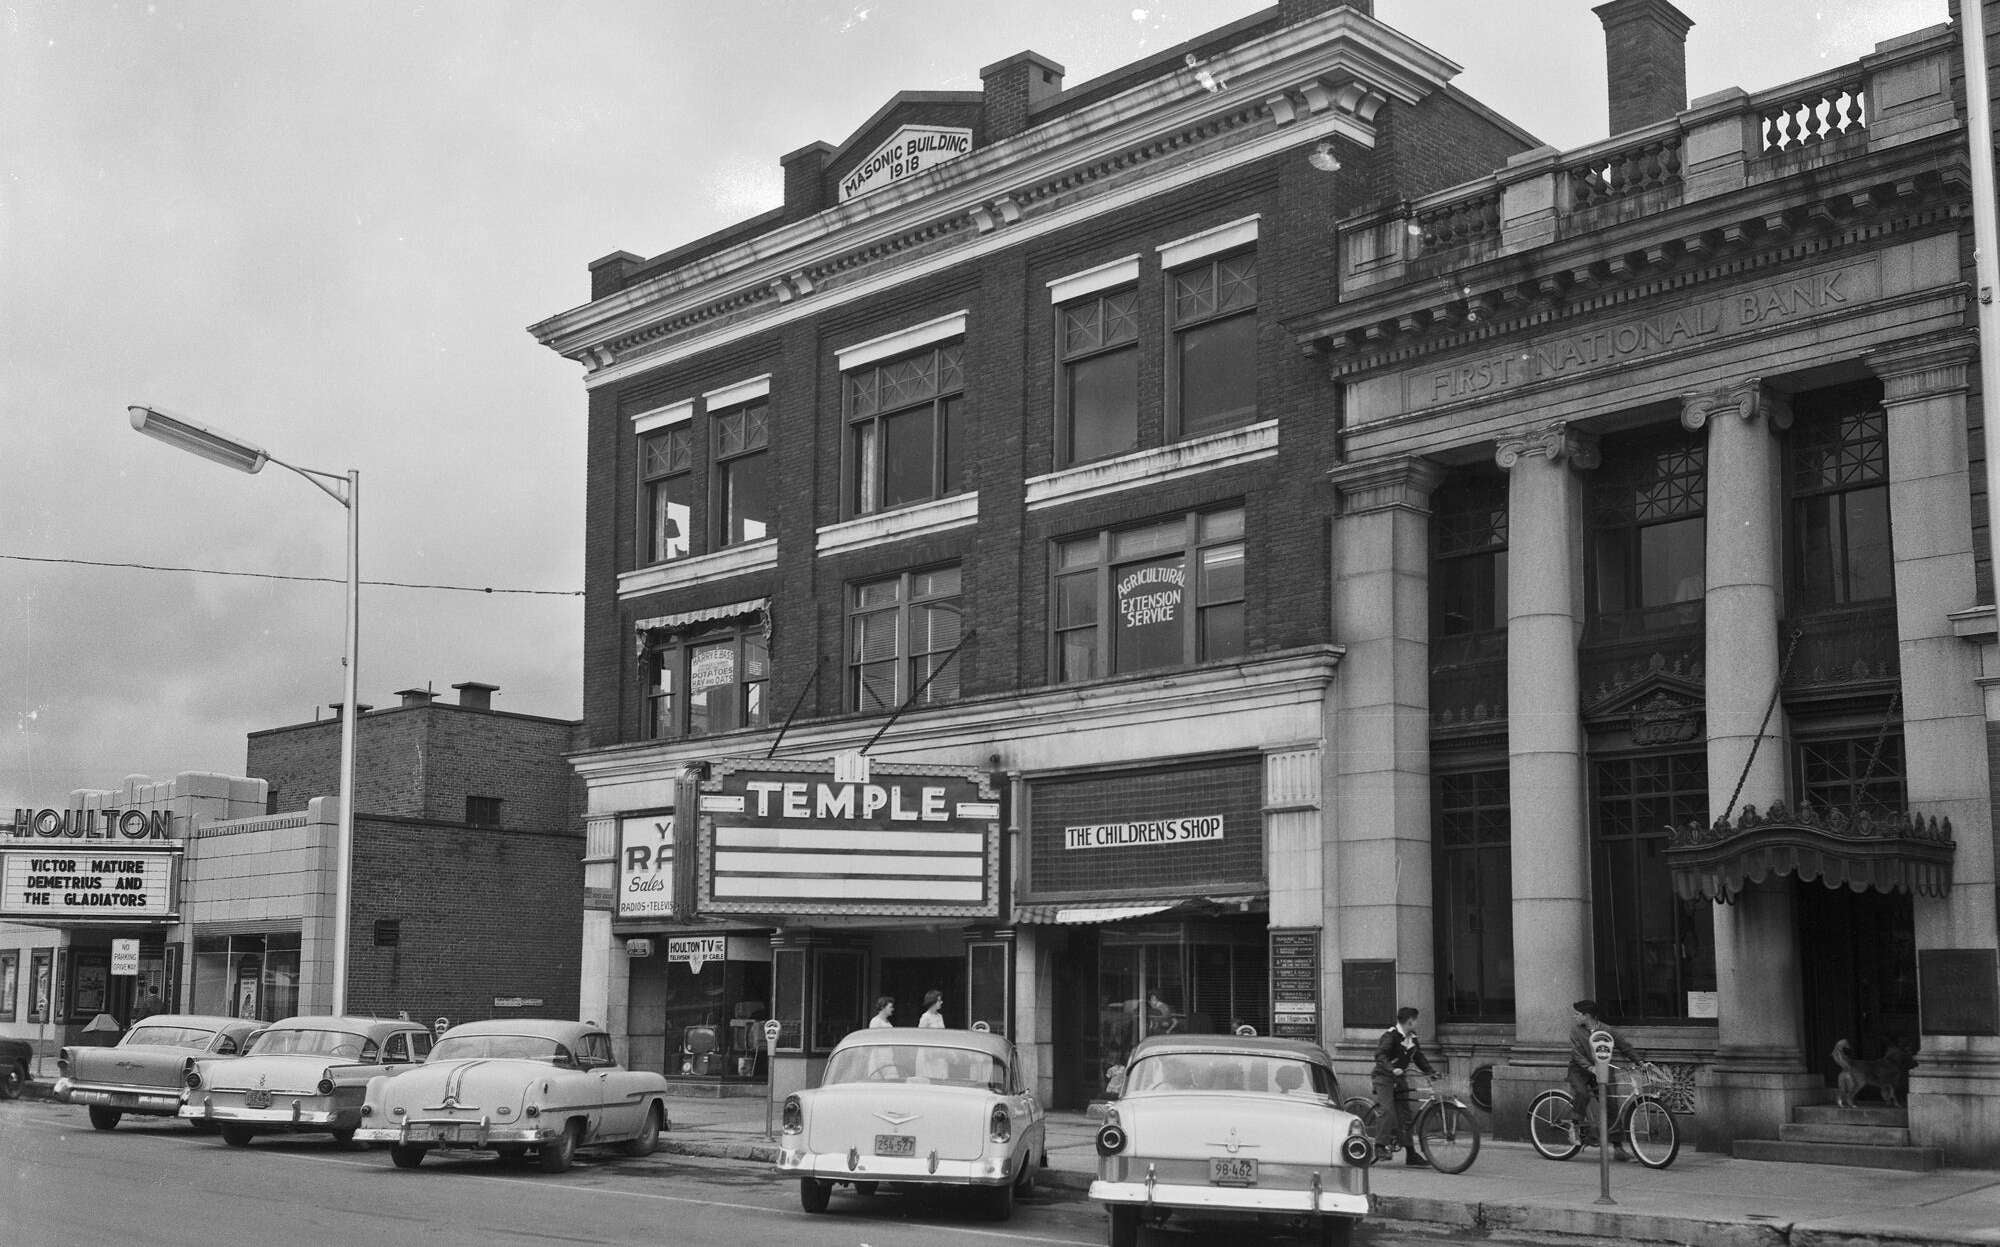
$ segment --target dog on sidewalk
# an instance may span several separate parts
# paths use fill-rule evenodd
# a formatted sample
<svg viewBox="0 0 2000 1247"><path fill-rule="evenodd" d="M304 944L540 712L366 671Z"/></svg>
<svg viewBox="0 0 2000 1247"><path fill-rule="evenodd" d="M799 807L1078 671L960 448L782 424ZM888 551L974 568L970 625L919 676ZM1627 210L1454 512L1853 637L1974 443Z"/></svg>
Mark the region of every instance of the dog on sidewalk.
<svg viewBox="0 0 2000 1247"><path fill-rule="evenodd" d="M1877 1089L1884 1103L1890 1106L1900 1106L1900 1089L1906 1083L1908 1072L1917 1063L1898 1045L1891 1041L1881 1058L1861 1059L1855 1057L1850 1042L1843 1038L1833 1047L1832 1058L1839 1067L1837 1102L1842 1107L1855 1107L1856 1095L1872 1086Z"/></svg>

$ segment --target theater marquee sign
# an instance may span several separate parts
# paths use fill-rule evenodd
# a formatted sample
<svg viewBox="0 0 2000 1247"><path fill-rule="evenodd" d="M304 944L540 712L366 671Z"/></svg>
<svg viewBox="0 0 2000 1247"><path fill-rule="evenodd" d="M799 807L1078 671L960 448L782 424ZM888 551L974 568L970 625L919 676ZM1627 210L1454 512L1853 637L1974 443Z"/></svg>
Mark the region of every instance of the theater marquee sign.
<svg viewBox="0 0 2000 1247"><path fill-rule="evenodd" d="M16 808L12 834L0 839L0 918L57 924L75 922L176 922L176 879L185 844L174 837L171 812L163 810Z"/></svg>
<svg viewBox="0 0 2000 1247"><path fill-rule="evenodd" d="M701 784L698 912L717 915L894 915L990 918L999 916L999 795L984 772L901 765L892 773L875 769L863 780L837 777L831 762L748 764L722 761Z"/></svg>

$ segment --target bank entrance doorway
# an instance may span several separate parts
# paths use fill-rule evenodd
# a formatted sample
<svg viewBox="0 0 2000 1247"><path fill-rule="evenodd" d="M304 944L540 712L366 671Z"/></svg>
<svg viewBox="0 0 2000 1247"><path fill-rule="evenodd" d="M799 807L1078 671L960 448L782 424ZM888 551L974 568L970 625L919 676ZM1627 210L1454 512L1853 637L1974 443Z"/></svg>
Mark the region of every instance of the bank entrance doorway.
<svg viewBox="0 0 2000 1247"><path fill-rule="evenodd" d="M1831 1054L1836 1042L1847 1039L1859 1059L1879 1058L1892 1043L1914 1057L1920 1037L1912 898L1907 894L1830 888L1817 881L1796 880L1796 909L1804 974L1804 1041L1807 1067L1820 1072L1831 1087L1839 1072Z"/></svg>

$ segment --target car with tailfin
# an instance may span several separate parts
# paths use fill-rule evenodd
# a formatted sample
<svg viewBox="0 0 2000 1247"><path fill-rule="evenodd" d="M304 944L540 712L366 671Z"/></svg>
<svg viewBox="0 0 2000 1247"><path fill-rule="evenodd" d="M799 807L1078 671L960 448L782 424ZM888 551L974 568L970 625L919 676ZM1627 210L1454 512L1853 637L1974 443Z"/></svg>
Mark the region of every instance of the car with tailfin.
<svg viewBox="0 0 2000 1247"><path fill-rule="evenodd" d="M370 1078L414 1068L430 1051L434 1036L424 1024L410 1020L354 1016L296 1016L266 1025L239 1057L198 1059L187 1073L180 1117L215 1127L230 1146L243 1147L259 1134L327 1133L343 1145L350 1141L361 1120L362 1101Z"/></svg>
<svg viewBox="0 0 2000 1247"><path fill-rule="evenodd" d="M157 1014L135 1022L114 1047L73 1045L60 1049L53 1095L58 1101L87 1106L90 1123L99 1131L114 1129L125 1115L174 1117L180 1114L188 1071L201 1059L221 1060L238 1056L262 1023L254 1019L194 1014Z"/></svg>

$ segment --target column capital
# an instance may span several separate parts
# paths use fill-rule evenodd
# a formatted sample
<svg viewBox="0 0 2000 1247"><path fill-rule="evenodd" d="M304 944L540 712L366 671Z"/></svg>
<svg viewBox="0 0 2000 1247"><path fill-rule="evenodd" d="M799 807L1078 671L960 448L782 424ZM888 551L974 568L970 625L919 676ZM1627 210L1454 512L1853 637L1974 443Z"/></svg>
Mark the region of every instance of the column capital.
<svg viewBox="0 0 2000 1247"><path fill-rule="evenodd" d="M1429 460L1417 457L1405 457L1389 460L1343 465L1328 471L1327 476L1336 490L1338 515L1347 516L1399 508L1429 514L1430 496L1444 476L1444 470Z"/></svg>
<svg viewBox="0 0 2000 1247"><path fill-rule="evenodd" d="M1770 432L1775 433L1790 428L1792 414L1788 401L1766 389L1760 377L1745 380L1702 393L1682 395L1681 423L1689 432L1699 432L1714 420L1727 415L1735 415L1747 424L1763 418Z"/></svg>
<svg viewBox="0 0 2000 1247"><path fill-rule="evenodd" d="M1542 457L1554 464L1566 460L1577 470L1590 470L1600 465L1601 457L1597 434L1571 426L1566 422L1558 421L1537 429L1498 439L1495 449L1495 462L1503 470L1510 471L1524 457Z"/></svg>
<svg viewBox="0 0 2000 1247"><path fill-rule="evenodd" d="M1947 337L1893 344L1869 350L1862 355L1863 360L1883 382L1885 405L1949 394L1962 394L1968 389L1969 373L1977 351L1976 340L1972 334L1955 333Z"/></svg>

